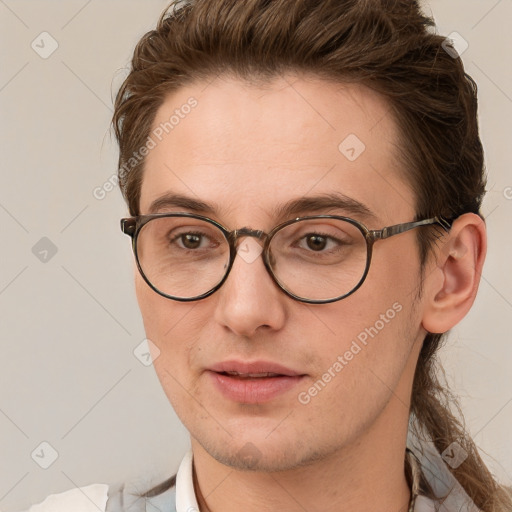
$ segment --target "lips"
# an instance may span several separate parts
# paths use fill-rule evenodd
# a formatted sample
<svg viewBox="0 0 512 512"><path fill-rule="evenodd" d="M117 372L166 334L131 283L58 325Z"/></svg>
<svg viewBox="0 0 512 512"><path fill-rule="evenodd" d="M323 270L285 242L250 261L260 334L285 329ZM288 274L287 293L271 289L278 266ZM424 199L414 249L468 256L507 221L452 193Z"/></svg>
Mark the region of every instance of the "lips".
<svg viewBox="0 0 512 512"><path fill-rule="evenodd" d="M248 362L240 361L225 361L209 367L208 372L216 388L226 398L231 401L248 404L267 402L289 391L298 384L305 375L276 363L263 361Z"/></svg>
<svg viewBox="0 0 512 512"><path fill-rule="evenodd" d="M275 376L295 376L300 375L300 373L274 362L260 361L249 362L245 361L232 360L230 361L224 361L210 367L209 370L220 373L231 373L241 375L253 375L258 376L268 374L272 374Z"/></svg>
<svg viewBox="0 0 512 512"><path fill-rule="evenodd" d="M282 376L281 374L268 372L258 373L241 373L234 371L230 371L226 372L218 372L225 375L242 378L256 378L275 377Z"/></svg>

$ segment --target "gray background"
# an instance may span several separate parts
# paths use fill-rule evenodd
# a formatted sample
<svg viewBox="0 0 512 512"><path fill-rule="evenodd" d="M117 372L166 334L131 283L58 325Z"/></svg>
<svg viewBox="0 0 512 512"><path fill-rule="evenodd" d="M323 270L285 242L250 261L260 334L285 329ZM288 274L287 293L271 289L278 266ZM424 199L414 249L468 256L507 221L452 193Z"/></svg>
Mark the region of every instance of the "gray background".
<svg viewBox="0 0 512 512"><path fill-rule="evenodd" d="M174 472L188 444L187 434L170 407L151 366L146 366L133 353L145 337L134 293L129 239L121 233L117 220L127 213L118 189L108 192L102 201L95 198L92 191L107 182L115 172L117 152L109 133L112 96L122 79L134 45L141 35L153 27L167 0L81 1L0 0L1 67L0 72L0 126L1 162L0 217L2 252L0 271L1 364L0 411L0 510L22 509L50 494L93 483L107 483L144 476L156 481ZM512 1L437 0L429 2L441 34L460 33L470 46L462 55L467 69L479 85L481 133L490 180L484 208L491 243L478 298L469 316L454 330L441 356L455 391L461 395L468 428L483 451L484 458L502 482L512 482L512 443L509 438L512 413L510 319L512 315L511 229L512 193L510 126L512 111L511 33L507 27L512 16ZM39 55L51 49L52 40L40 33L47 31L59 46L47 59ZM51 462L51 449L40 443L48 442L59 456L46 470L39 466Z"/></svg>

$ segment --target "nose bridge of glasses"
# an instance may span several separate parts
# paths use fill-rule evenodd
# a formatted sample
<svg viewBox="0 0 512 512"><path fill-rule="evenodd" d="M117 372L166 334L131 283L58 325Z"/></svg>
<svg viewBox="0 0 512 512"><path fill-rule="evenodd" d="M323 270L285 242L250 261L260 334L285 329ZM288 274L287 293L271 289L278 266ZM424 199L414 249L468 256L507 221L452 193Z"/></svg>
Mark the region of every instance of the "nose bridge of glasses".
<svg viewBox="0 0 512 512"><path fill-rule="evenodd" d="M264 242L268 236L264 231L260 230L254 230L247 227L242 227L244 228L237 229L231 232L232 239L235 244L240 238L247 237L253 237L258 239Z"/></svg>

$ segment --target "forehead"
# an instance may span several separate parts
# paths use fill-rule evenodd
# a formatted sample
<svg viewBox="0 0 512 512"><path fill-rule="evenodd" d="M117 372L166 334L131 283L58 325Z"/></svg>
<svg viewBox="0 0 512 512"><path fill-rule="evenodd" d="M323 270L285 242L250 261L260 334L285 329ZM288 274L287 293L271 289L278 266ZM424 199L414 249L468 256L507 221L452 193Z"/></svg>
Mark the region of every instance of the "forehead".
<svg viewBox="0 0 512 512"><path fill-rule="evenodd" d="M198 82L182 88L167 97L155 116L151 135L155 145L146 158L141 195L141 211L145 212L154 199L167 192L178 193L221 205L225 216L235 212L239 217L254 218L255 214L262 218L291 198L315 194L338 192L368 205L383 219L406 216L414 211L412 193L400 177L396 156L397 128L388 105L377 93L357 84L335 84L315 77L281 76L268 84L255 86L232 78L222 77L209 82Z"/></svg>

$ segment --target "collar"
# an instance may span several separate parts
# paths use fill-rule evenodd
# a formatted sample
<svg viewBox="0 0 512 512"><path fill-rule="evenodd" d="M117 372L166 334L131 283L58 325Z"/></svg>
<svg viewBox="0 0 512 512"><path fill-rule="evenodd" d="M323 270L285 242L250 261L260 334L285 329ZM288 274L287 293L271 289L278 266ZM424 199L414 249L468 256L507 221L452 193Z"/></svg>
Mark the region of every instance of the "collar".
<svg viewBox="0 0 512 512"><path fill-rule="evenodd" d="M194 490L193 477L193 457L191 449L185 455L179 467L176 477L176 512L199 512L199 508Z"/></svg>
<svg viewBox="0 0 512 512"><path fill-rule="evenodd" d="M179 467L176 478L176 512L199 512L199 508L194 490L193 477L193 457L191 449L185 455ZM407 512L415 512L416 504L420 504L417 499L420 489L420 481L421 473L419 463L409 448L406 452L406 474L411 490L411 498ZM420 511L425 509L420 507Z"/></svg>

